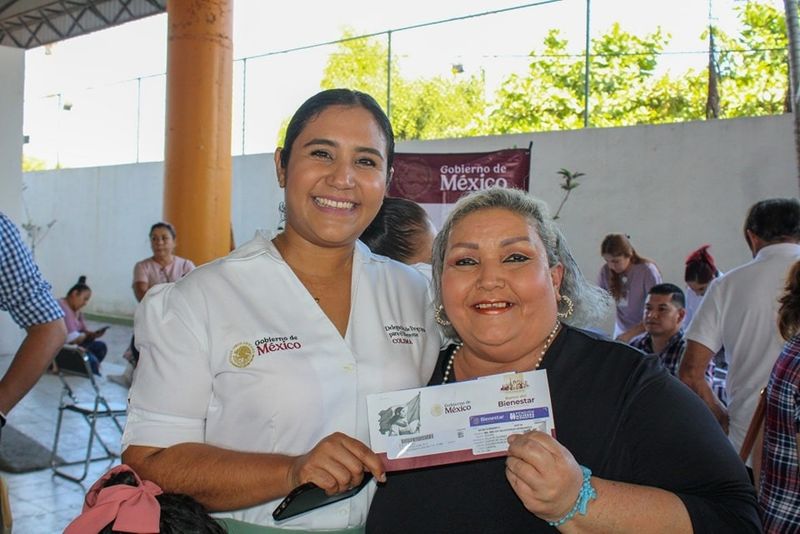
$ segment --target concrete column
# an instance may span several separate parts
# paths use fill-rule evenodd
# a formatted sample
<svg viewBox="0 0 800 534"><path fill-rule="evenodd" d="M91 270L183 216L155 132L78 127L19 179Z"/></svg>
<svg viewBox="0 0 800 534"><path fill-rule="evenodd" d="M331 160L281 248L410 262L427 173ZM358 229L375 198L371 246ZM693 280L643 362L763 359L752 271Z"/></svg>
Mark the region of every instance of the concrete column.
<svg viewBox="0 0 800 534"><path fill-rule="evenodd" d="M178 234L178 254L191 259L198 265L227 254L230 248L231 190L232 25L233 0L183 0L168 3L168 42L166 132L164 196L164 218L176 226Z"/></svg>
<svg viewBox="0 0 800 534"><path fill-rule="evenodd" d="M21 167L23 136L24 57L24 50L15 48L0 46L0 121L0 210L7 215L19 226L22 222L22 174ZM14 353L24 336L24 332L12 321L7 313L0 311L0 354Z"/></svg>

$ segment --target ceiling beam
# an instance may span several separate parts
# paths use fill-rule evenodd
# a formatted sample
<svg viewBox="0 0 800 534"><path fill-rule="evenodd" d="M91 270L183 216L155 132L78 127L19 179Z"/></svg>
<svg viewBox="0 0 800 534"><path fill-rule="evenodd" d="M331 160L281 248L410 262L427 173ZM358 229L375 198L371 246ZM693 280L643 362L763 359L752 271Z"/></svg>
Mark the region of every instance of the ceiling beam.
<svg viewBox="0 0 800 534"><path fill-rule="evenodd" d="M0 0L0 45L29 49L68 38L86 34L149 16L166 12L166 0Z"/></svg>

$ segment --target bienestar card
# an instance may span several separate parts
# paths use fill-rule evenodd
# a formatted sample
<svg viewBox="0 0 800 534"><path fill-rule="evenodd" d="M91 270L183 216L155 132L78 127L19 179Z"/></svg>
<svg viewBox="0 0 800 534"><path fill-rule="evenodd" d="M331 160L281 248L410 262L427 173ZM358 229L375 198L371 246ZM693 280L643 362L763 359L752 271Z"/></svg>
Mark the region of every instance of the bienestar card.
<svg viewBox="0 0 800 534"><path fill-rule="evenodd" d="M546 370L521 373L505 373L462 382L371 395L367 397L371 447L382 459L387 472L507 455L507 437L511 434L536 430L549 433L555 438L555 427Z"/></svg>

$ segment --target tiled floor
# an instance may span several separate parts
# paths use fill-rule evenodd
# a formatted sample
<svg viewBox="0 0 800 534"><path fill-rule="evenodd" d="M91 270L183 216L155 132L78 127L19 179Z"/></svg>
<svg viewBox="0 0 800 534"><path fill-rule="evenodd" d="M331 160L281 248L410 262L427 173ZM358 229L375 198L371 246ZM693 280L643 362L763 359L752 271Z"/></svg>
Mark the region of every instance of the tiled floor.
<svg viewBox="0 0 800 534"><path fill-rule="evenodd" d="M21 474L0 473L9 487L14 534L39 534L60 533L80 511L85 493L94 481L112 466L119 464L119 458L112 461L93 462L85 480L80 484L58 477L54 477L50 469ZM9 417L9 424L45 446L48 450L52 448L59 402L62 386L58 376L46 374L11 413ZM103 375L98 382L102 393L110 403L125 403L127 390L107 379L109 375L122 373L124 369L122 355L130 340L131 328L114 324L102 339L108 344L109 352L101 368ZM59 455L67 461L81 458L88 440L88 427L78 414L65 413ZM101 434L112 449L119 451L120 434L110 422L101 420L97 423ZM11 361L12 355L3 353L0 357L0 373L4 373ZM81 384L79 398L94 393L87 383ZM82 465L69 468L71 472L82 474ZM99 455L103 450L96 446L95 454ZM89 323L90 328L98 327L97 323Z"/></svg>

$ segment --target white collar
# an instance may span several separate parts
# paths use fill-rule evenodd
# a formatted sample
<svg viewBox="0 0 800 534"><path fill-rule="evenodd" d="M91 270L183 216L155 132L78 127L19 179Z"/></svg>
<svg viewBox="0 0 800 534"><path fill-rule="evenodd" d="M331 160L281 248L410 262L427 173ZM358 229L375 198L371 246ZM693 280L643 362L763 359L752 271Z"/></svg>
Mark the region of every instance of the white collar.
<svg viewBox="0 0 800 534"><path fill-rule="evenodd" d="M754 259L755 260L761 260L773 257L787 257L800 256L800 244L794 243L777 243L764 246L759 250Z"/></svg>

